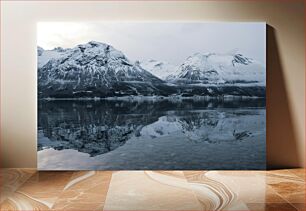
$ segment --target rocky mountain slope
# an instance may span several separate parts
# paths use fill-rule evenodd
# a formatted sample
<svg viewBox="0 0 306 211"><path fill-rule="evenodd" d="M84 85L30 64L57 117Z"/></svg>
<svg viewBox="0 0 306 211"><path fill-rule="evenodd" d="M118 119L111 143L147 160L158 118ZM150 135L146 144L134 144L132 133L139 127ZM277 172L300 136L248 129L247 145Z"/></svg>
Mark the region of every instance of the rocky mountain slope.
<svg viewBox="0 0 306 211"><path fill-rule="evenodd" d="M79 45L73 48L64 49L59 47L52 50L45 50L39 47L37 48L38 60L38 94L39 98L88 98L98 97L102 98L109 97L138 96L183 96L187 97L196 96L209 96L216 97L228 95L241 96L248 96L265 97L265 70L264 66L257 62L240 54L195 54L189 57L178 67L165 62L161 62L154 60L150 60L146 62L131 62L122 52L107 44L92 41L86 44Z"/></svg>
<svg viewBox="0 0 306 211"><path fill-rule="evenodd" d="M50 51L45 51L39 47L38 52L38 82L39 96L46 97L103 97L114 96L137 95L157 95L162 94L163 84L164 82L144 69L137 63L133 63L121 52L109 45L97 42L90 42L71 49L56 48Z"/></svg>
<svg viewBox="0 0 306 211"><path fill-rule="evenodd" d="M177 74L169 76L167 79L175 83L192 84L201 84L208 85L213 84L222 85L229 84L244 85L248 84L255 85L265 86L265 69L263 65L258 62L244 56L240 54L218 54L212 53L204 54L196 53L186 59L180 67Z"/></svg>

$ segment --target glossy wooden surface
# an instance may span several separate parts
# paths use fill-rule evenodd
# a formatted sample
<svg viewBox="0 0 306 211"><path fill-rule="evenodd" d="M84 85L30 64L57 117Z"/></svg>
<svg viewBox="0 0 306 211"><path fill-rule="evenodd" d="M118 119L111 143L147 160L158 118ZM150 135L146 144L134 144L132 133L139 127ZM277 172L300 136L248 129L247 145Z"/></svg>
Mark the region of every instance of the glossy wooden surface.
<svg viewBox="0 0 306 211"><path fill-rule="evenodd" d="M1 169L1 210L271 210L275 211L290 210L305 210L305 169L293 169L266 171L112 171L100 171L40 172L30 169Z"/></svg>

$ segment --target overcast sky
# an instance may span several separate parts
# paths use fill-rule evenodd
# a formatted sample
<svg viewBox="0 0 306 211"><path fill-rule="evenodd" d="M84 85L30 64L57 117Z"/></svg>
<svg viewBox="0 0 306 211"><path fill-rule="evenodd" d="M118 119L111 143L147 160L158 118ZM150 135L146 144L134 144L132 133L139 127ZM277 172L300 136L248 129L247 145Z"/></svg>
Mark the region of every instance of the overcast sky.
<svg viewBox="0 0 306 211"><path fill-rule="evenodd" d="M238 52L244 55L255 59L265 64L266 50L266 40L265 23L250 23L228 22L210 22L212 23L198 22L194 23L190 22L79 22L40 22L38 25L38 45L46 49L51 49L58 47L71 48L79 44L83 44L93 40L109 44L121 51L132 61L154 59L163 61L167 61L174 64L180 64L189 56L197 52L202 53L210 52L221 53Z"/></svg>

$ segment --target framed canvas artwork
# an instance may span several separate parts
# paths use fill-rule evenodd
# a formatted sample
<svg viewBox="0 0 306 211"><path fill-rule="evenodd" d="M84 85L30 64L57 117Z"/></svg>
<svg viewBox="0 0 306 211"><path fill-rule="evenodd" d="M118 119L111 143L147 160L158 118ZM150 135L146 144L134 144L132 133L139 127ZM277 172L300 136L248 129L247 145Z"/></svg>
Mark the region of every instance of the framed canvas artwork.
<svg viewBox="0 0 306 211"><path fill-rule="evenodd" d="M266 23L213 22L41 22L37 26L37 46L38 125L37 137L38 170L193 170L224 169L266 169Z"/></svg>

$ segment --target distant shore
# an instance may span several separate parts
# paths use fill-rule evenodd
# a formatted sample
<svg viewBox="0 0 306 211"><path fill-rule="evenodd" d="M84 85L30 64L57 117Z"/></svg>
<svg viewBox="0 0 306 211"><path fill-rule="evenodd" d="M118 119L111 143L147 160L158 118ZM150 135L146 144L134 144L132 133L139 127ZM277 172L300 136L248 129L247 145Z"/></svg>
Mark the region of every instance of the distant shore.
<svg viewBox="0 0 306 211"><path fill-rule="evenodd" d="M53 98L49 97L45 98L38 98L38 100L53 101L69 100L73 101L77 100L78 101L90 101L111 100L128 100L137 101L142 100L146 101L155 100L182 100L186 99L203 100L207 100L211 99L216 100L227 100L236 99L234 100L243 99L241 100L248 99L264 99L267 97L251 96L241 96L229 95L225 95L223 96L131 96L111 97L90 97L70 98Z"/></svg>

